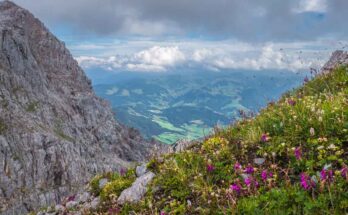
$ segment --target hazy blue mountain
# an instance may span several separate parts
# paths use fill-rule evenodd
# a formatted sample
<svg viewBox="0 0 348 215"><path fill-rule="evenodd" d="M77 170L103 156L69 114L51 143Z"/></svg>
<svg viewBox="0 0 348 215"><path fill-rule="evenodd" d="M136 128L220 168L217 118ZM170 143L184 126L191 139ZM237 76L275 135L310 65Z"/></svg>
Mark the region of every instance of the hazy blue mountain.
<svg viewBox="0 0 348 215"><path fill-rule="evenodd" d="M190 139L199 138L209 133L216 124L222 126L232 123L239 115L239 111L256 112L268 102L276 99L284 92L302 83L304 73L295 73L288 71L224 71L218 72L204 71L189 71L157 73L111 72L99 70L87 70L87 73L92 80L96 93L110 102L118 120L129 126L139 129L143 135L149 138L153 137L166 143L172 143L179 139Z"/></svg>

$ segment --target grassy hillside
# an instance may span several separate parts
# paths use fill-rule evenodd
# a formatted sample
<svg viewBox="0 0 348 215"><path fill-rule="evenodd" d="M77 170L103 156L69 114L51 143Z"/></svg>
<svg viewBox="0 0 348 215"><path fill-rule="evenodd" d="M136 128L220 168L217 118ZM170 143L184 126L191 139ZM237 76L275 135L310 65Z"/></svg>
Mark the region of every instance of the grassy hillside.
<svg viewBox="0 0 348 215"><path fill-rule="evenodd" d="M193 147L182 153L166 155L162 158L150 160L148 167L157 174L150 187L144 200L138 204L119 206L114 200L124 187L134 180L134 170L130 170L123 177L112 173L108 177L113 181L101 191L94 186L96 194L101 193L103 202L98 211L108 213L117 211L123 214L177 214L341 214L348 213L348 90L348 67L340 67L328 74L321 74L306 83L300 88L285 94L277 103L271 103L256 116L252 118L247 116L225 130L218 130L201 144ZM92 184L97 182L98 176Z"/></svg>

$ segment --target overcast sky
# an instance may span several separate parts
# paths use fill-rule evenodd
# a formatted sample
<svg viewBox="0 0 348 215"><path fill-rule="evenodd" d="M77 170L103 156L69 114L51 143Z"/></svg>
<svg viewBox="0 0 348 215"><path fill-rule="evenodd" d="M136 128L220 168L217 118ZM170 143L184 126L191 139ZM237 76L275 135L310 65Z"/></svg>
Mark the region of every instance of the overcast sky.
<svg viewBox="0 0 348 215"><path fill-rule="evenodd" d="M242 68L247 69L289 69L294 71L300 69L305 69L311 66L320 66L328 57L330 52L336 49L343 49L348 39L348 29L346 23L348 19L348 0L174 0L33 0L13 0L19 5L29 10L46 24L52 32L65 42L82 67L101 67L111 70L152 71L164 71L181 66L202 66L213 70Z"/></svg>

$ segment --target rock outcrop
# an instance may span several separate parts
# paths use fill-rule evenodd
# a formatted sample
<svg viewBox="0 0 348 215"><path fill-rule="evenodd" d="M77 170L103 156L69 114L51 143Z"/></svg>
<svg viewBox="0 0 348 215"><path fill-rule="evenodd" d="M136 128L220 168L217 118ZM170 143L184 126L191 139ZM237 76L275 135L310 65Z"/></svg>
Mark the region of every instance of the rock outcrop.
<svg viewBox="0 0 348 215"><path fill-rule="evenodd" d="M333 52L330 59L329 60L322 68L322 71L325 73L329 72L336 67L340 65L347 65L348 63L348 54L346 51L338 50L334 52Z"/></svg>
<svg viewBox="0 0 348 215"><path fill-rule="evenodd" d="M135 129L129 129L115 121L113 114L108 104L96 96L92 89L91 83L63 43L50 33L42 23L27 11L8 1L0 2L0 213L7 214L22 214L41 206L59 202L61 198L79 188L98 172L114 171L126 166L132 162L145 160L151 151L155 143L146 142Z"/></svg>

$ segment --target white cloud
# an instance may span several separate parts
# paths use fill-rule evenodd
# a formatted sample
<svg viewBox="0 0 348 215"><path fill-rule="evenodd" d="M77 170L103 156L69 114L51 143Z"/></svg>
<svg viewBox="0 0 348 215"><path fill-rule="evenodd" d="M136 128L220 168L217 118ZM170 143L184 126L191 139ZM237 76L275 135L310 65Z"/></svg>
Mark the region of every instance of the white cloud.
<svg viewBox="0 0 348 215"><path fill-rule="evenodd" d="M83 68L100 67L112 71L162 72L173 69L177 67L184 68L203 68L211 70L234 69L248 69L252 70L273 69L282 69L295 71L306 69L313 67L319 68L328 58L331 52L342 47L343 41L337 41L323 40L303 42L275 43L247 43L229 40L223 41L176 41L168 42L140 41L129 41L125 44L120 43L105 48L105 54L102 54L98 57L91 57L83 56L75 58ZM129 50L133 50L122 54L128 45ZM118 44L122 47L118 48Z"/></svg>
<svg viewBox="0 0 348 215"><path fill-rule="evenodd" d="M150 71L155 72L166 71L170 67L175 66L185 61L185 56L183 52L176 46L167 46L163 47L159 46L155 46L135 53L131 55L118 56L102 57L91 57L85 56L75 57L81 67L85 68L96 67L101 67L108 70L121 69L126 69L132 71L143 71L145 72Z"/></svg>
<svg viewBox="0 0 348 215"><path fill-rule="evenodd" d="M140 52L139 52L134 55L134 60L137 62L141 62L148 65L163 66L172 66L179 62L181 62L185 60L185 56L184 55L179 49L177 46L173 47L165 47L155 46L151 48Z"/></svg>
<svg viewBox="0 0 348 215"><path fill-rule="evenodd" d="M121 95L124 96L130 96L130 92L128 90L124 89L123 91L122 89Z"/></svg>
<svg viewBox="0 0 348 215"><path fill-rule="evenodd" d="M316 12L323 13L327 12L327 0L300 0L300 2L298 8L296 8L295 12L301 13L306 12Z"/></svg>
<svg viewBox="0 0 348 215"><path fill-rule="evenodd" d="M106 91L106 95L113 95L117 93L118 92L118 88L116 87L112 87L114 88L109 89Z"/></svg>

